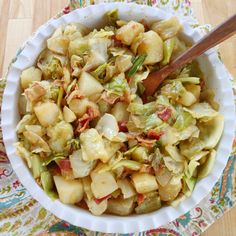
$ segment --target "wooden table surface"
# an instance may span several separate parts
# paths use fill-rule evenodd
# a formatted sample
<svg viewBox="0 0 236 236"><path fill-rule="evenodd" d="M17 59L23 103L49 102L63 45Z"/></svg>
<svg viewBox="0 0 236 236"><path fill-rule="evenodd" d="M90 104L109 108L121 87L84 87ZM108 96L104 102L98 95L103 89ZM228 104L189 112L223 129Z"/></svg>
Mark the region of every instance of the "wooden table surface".
<svg viewBox="0 0 236 236"><path fill-rule="evenodd" d="M0 43L1 47L0 52L0 78L5 74L8 65L12 57L14 56L17 49L28 37L32 32L63 8L68 2L68 0L0 0ZM221 22L228 17L236 12L236 0L192 0L192 4L196 16L201 23L209 23L214 26ZM236 236L236 208L234 208L227 213L220 219L215 222L203 235L206 236ZM221 44L220 47L223 59L228 69L236 79L236 36Z"/></svg>

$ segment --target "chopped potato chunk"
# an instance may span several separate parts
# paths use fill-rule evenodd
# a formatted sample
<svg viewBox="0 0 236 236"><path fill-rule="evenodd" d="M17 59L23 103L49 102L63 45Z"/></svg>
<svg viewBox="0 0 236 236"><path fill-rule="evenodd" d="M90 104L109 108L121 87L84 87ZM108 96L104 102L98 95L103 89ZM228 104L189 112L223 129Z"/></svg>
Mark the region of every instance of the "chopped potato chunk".
<svg viewBox="0 0 236 236"><path fill-rule="evenodd" d="M59 198L63 203L68 204L72 204L80 202L82 200L84 191L83 190L83 186L80 180L67 180L65 179L61 176L53 176L54 180L59 196Z"/></svg>
<svg viewBox="0 0 236 236"><path fill-rule="evenodd" d="M93 172L91 176L92 178L91 188L93 193L96 198L102 198L110 194L119 188L118 187L118 186L115 179L111 173L109 172L105 172L99 173Z"/></svg>
<svg viewBox="0 0 236 236"><path fill-rule="evenodd" d="M57 105L55 103L49 102L44 102L46 103L42 103L34 107L34 111L39 121L42 126L47 127L54 124L57 121L59 113L59 109Z"/></svg>
<svg viewBox="0 0 236 236"><path fill-rule="evenodd" d="M21 86L23 90L29 87L29 85L35 81L41 81L42 75L42 73L40 69L36 68L33 66L24 70L23 71L20 78L21 80Z"/></svg>
<svg viewBox="0 0 236 236"><path fill-rule="evenodd" d="M149 31L144 33L141 41L139 45L137 50L138 52L138 54L146 54L147 56L144 62L145 65L151 65L161 61L163 58L163 42L159 35L155 32L153 31Z"/></svg>
<svg viewBox="0 0 236 236"><path fill-rule="evenodd" d="M145 173L136 173L131 176L135 188L138 193L147 193L158 189L158 185L155 176Z"/></svg>
<svg viewBox="0 0 236 236"><path fill-rule="evenodd" d="M139 23L134 21L130 21L125 25L118 29L116 33L116 38L121 41L122 41L123 44L127 45L131 45L131 44L135 37L137 37L140 33L144 32L144 27L143 25Z"/></svg>

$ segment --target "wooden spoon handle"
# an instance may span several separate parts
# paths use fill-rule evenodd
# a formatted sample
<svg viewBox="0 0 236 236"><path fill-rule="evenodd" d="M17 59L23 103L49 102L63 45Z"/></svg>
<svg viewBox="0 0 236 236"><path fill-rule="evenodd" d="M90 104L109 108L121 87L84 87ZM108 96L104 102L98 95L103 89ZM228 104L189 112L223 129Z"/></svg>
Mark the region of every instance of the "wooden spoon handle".
<svg viewBox="0 0 236 236"><path fill-rule="evenodd" d="M213 47L232 36L232 35L236 33L236 14L230 18L209 33L198 42L181 55L174 60L168 65L157 71L150 74L147 79L142 82L146 90L145 91L146 95L149 96L153 94L165 78L172 73L177 69L190 62L202 54L209 49Z"/></svg>

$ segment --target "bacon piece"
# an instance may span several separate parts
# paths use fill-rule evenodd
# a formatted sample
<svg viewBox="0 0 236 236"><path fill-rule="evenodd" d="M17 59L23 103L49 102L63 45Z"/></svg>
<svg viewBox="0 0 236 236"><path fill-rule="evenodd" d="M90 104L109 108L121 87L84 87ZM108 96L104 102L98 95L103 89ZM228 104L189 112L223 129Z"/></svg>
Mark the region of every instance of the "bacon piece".
<svg viewBox="0 0 236 236"><path fill-rule="evenodd" d="M91 107L88 107L86 112L82 117L78 119L77 124L78 124L76 130L76 132L80 133L84 131L85 129L89 128L89 122L96 118L100 116L100 114L99 110Z"/></svg>
<svg viewBox="0 0 236 236"><path fill-rule="evenodd" d="M139 193L137 196L137 201L138 205L142 204L143 203L145 199L145 195Z"/></svg>
<svg viewBox="0 0 236 236"><path fill-rule="evenodd" d="M100 204L101 202L110 198L111 198L111 194L110 194L106 196L101 198L94 198L94 200L96 204Z"/></svg>
<svg viewBox="0 0 236 236"><path fill-rule="evenodd" d="M206 86L206 83L204 79L201 79L200 82L200 86L201 90L204 90Z"/></svg>
<svg viewBox="0 0 236 236"><path fill-rule="evenodd" d="M61 172L61 174L64 178L69 179L74 179L74 177L70 161L69 159L64 159L66 160L60 160L57 162L60 168Z"/></svg>
<svg viewBox="0 0 236 236"><path fill-rule="evenodd" d="M77 127L75 131L79 133L83 132L85 129L89 128L89 123L91 120L88 114L86 113L80 118L79 118L77 123L78 123Z"/></svg>
<svg viewBox="0 0 236 236"><path fill-rule="evenodd" d="M120 133L121 132L128 132L127 123L126 121L119 121L118 123Z"/></svg>
<svg viewBox="0 0 236 236"><path fill-rule="evenodd" d="M124 95L121 97L120 96L120 101L124 102L128 104L131 102L131 96L129 91L125 91Z"/></svg>
<svg viewBox="0 0 236 236"><path fill-rule="evenodd" d="M149 148L152 148L154 145L156 141L155 139L149 139L144 137L140 135L139 134L136 138L137 140L141 145L142 146Z"/></svg>
<svg viewBox="0 0 236 236"><path fill-rule="evenodd" d="M159 140L160 138L164 133L165 132L161 131L158 132L154 130L149 130L147 134L147 136L150 140L151 139Z"/></svg>
<svg viewBox="0 0 236 236"><path fill-rule="evenodd" d="M153 144L157 141L154 139L148 139L144 137L143 137L140 135L136 137L137 141L141 143L152 144Z"/></svg>
<svg viewBox="0 0 236 236"><path fill-rule="evenodd" d="M80 99L84 97L84 96L80 94L79 90L75 90L73 91L68 95L65 96L65 98L67 102L68 105L71 101L72 100L77 98Z"/></svg>
<svg viewBox="0 0 236 236"><path fill-rule="evenodd" d="M67 170L72 170L71 164L69 159L63 159L65 160L60 160L59 159L58 164L61 170L63 169L64 170L69 171Z"/></svg>
<svg viewBox="0 0 236 236"><path fill-rule="evenodd" d="M169 107L167 107L161 111L158 111L157 114L160 119L164 121L166 121L171 117L172 111Z"/></svg>
<svg viewBox="0 0 236 236"><path fill-rule="evenodd" d="M94 119L98 117L100 117L100 115L101 115L99 110L91 107L88 107L87 110L87 112L86 112L90 118L90 120Z"/></svg>

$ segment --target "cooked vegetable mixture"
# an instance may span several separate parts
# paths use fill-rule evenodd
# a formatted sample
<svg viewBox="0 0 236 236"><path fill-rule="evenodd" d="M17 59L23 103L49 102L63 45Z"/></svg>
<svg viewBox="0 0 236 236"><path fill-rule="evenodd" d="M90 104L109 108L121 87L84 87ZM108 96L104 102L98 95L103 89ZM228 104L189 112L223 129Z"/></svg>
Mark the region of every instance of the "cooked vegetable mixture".
<svg viewBox="0 0 236 236"><path fill-rule="evenodd" d="M59 27L47 42L47 48L39 55L36 65L23 71L20 79L23 92L19 99L19 108L21 119L16 129L19 141L15 144L18 155L25 160L37 182L49 196L66 204L73 204L88 209L94 215L109 213L119 215L141 214L154 211L167 204L177 206L179 202L190 196L197 181L208 175L214 164L216 153L215 148L222 134L224 122L223 116L218 113L218 105L214 100L214 93L205 87L204 78L195 61L168 77L152 97L145 97L143 81L153 71L166 65L185 50L188 46L179 36L181 26L176 17L153 23L119 20L117 10L106 13L107 25L101 29L90 30L78 23L72 23Z"/></svg>

